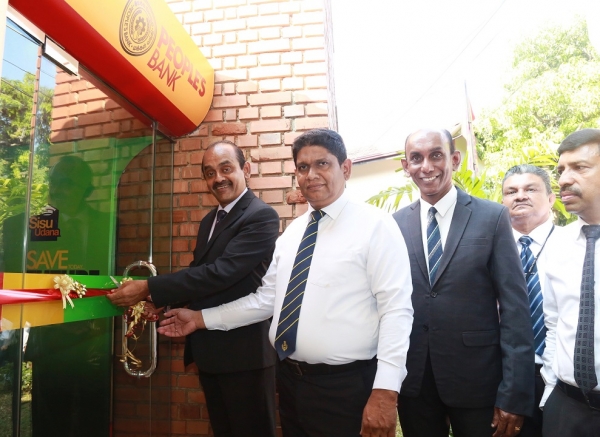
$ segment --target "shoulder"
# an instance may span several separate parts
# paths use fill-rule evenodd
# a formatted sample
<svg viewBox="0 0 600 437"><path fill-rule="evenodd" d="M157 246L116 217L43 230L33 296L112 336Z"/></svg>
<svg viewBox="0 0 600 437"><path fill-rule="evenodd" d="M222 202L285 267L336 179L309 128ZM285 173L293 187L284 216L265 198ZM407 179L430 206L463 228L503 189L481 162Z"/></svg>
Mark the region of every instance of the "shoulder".
<svg viewBox="0 0 600 437"><path fill-rule="evenodd" d="M458 204L463 205L478 213L487 214L491 215L498 216L508 211L506 207L499 203L485 199L480 198L463 193L463 195L468 197L468 202L461 201L461 197L463 196L459 196Z"/></svg>
<svg viewBox="0 0 600 437"><path fill-rule="evenodd" d="M409 205L404 207L397 211L392 214L392 216L398 223L402 219L406 217L406 216L417 208L419 200L417 200Z"/></svg>

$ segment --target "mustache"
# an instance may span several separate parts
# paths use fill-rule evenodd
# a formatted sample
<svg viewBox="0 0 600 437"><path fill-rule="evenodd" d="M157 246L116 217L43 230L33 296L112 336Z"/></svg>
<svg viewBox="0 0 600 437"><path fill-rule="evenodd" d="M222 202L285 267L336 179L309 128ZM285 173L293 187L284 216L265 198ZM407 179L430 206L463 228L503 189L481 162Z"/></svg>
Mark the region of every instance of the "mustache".
<svg viewBox="0 0 600 437"><path fill-rule="evenodd" d="M565 185L567 186L562 186L560 189L560 195L564 194L562 193L564 192L568 192L579 197L583 196L582 195L581 190L578 188L571 185Z"/></svg>
<svg viewBox="0 0 600 437"><path fill-rule="evenodd" d="M215 190L219 188L224 187L231 185L231 183L226 181L224 182L219 183L215 183L212 185L212 189Z"/></svg>
<svg viewBox="0 0 600 437"><path fill-rule="evenodd" d="M531 202L525 201L521 201L523 202L515 202L513 208L515 208L519 206L532 206Z"/></svg>

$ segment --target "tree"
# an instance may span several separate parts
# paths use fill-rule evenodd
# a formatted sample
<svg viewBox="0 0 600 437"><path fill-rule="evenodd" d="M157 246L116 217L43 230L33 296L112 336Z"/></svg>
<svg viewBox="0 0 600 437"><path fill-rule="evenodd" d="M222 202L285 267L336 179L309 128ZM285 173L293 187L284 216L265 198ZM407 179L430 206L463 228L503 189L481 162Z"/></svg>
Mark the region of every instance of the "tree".
<svg viewBox="0 0 600 437"><path fill-rule="evenodd" d="M496 201L501 201L501 182L505 171L514 165L528 163L547 169L552 174L553 190L558 193L557 176L555 170L558 158L556 152L557 145L569 134L578 129L600 126L600 57L589 41L585 20L578 18L570 27L549 27L541 30L537 35L518 44L514 51L511 76L505 85L505 96L500 107L484 110L474 123L478 155L485 165L485 172L476 178L465 166L465 157L460 170L454 173L454 183L472 195ZM401 187L390 188L372 197L368 202L393 210L397 209L403 195L411 196L416 187L409 184ZM565 223L574 219L558 199L554 206L560 222Z"/></svg>
<svg viewBox="0 0 600 437"><path fill-rule="evenodd" d="M597 127L600 123L600 58L588 39L586 20L578 19L569 27L549 27L541 30L537 35L518 44L515 49L512 63L513 73L505 85L506 94L500 107L482 111L482 115L474 122L479 154L483 160L491 178L495 180L506 170L506 161L518 158L522 150L532 147L553 150L568 134L585 127Z"/></svg>

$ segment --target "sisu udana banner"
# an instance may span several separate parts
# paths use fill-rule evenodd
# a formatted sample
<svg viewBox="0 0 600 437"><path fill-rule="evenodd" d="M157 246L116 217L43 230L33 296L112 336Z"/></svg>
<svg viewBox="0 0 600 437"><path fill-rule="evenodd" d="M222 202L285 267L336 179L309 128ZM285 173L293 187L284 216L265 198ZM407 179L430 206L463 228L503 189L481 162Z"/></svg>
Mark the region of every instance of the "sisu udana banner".
<svg viewBox="0 0 600 437"><path fill-rule="evenodd" d="M202 122L211 105L214 85L214 70L168 6L163 0L105 0L101 1L79 0L11 0L10 4L78 60L87 69L157 122L164 133L174 136L181 136L191 132Z"/></svg>

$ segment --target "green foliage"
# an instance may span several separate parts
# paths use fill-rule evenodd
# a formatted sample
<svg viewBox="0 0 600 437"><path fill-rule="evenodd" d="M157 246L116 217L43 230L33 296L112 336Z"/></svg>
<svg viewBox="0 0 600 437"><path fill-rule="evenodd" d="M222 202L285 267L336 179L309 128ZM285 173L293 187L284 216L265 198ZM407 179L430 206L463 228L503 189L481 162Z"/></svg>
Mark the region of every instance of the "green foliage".
<svg viewBox="0 0 600 437"><path fill-rule="evenodd" d="M535 36L518 44L514 51L511 76L505 85L506 93L502 103L498 108L484 110L474 121L478 157L483 161L486 171L476 177L466 166L467 160L464 156L460 169L453 174L454 184L470 194L498 202L502 200L501 183L505 172L514 165L529 163L550 171L553 190L557 195L554 208L559 223L565 224L575 219L564 207L558 196L559 188L555 170L558 158L556 151L557 146L569 133L582 128L600 126L600 57L589 41L585 19L578 18L570 27L549 27L542 30ZM388 189L372 197L368 202L390 210L396 210L405 194L412 196L416 188L411 182L401 187Z"/></svg>

